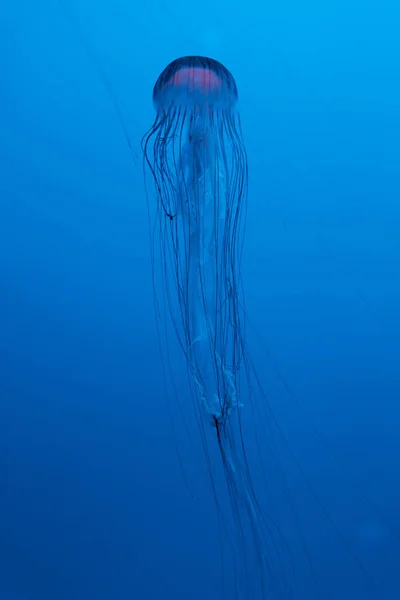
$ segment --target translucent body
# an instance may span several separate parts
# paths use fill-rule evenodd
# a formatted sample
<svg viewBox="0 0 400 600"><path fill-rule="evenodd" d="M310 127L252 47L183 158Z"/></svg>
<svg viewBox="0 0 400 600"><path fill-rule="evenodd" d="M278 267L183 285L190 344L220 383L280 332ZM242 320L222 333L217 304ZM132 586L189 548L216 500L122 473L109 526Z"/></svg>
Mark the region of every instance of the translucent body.
<svg viewBox="0 0 400 600"><path fill-rule="evenodd" d="M226 252L224 241L229 213L227 205L225 184L226 176L218 154L218 145L210 130L207 115L200 115L189 125L188 140L184 148L183 163L185 174L180 196L181 205L177 216L183 237L188 240L188 301L185 309L188 326L188 357L201 401L209 414L219 420L235 406L236 400L235 375L235 363L229 364L226 358L230 355L235 362L234 331L235 323L224 317L234 311L232 289L233 281L232 274L225 264Z"/></svg>

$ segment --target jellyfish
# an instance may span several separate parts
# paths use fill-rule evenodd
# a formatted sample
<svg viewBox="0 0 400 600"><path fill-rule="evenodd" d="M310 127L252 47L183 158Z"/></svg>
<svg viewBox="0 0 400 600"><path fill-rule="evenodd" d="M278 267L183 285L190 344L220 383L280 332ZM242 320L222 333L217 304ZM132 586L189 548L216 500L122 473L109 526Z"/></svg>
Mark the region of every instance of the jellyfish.
<svg viewBox="0 0 400 600"><path fill-rule="evenodd" d="M217 434L221 435L230 415L237 407L236 376L239 369L244 345L243 329L238 308L240 279L239 271L242 227L241 216L245 207L247 187L247 160L241 132L239 116L234 109L237 99L236 83L228 70L215 60L198 57L189 57L176 60L165 69L155 84L153 98L157 113L155 123L143 142L146 160L154 176L159 204L158 223L162 231L163 250L166 256L164 277L169 286L173 285L178 303L178 315L172 307L172 315L180 342L198 392L198 399L215 424ZM152 142L152 157L148 151Z"/></svg>
<svg viewBox="0 0 400 600"><path fill-rule="evenodd" d="M149 169L154 183L156 211L153 227L153 260L159 263L168 312L186 363L196 408L214 429L237 530L237 543L246 563L251 553L259 571L258 597L254 587L254 577L244 575L235 586L237 597L265 598L268 591L267 576L276 583L278 566L276 558L282 545L280 532L264 515L254 491L246 454L241 423L242 398L252 370L246 344L245 327L245 301L240 270L244 235L248 184L248 165L239 112L237 86L231 73L217 59L189 56L172 61L161 73L154 86L153 99L156 115L154 123L142 141L145 167Z"/></svg>

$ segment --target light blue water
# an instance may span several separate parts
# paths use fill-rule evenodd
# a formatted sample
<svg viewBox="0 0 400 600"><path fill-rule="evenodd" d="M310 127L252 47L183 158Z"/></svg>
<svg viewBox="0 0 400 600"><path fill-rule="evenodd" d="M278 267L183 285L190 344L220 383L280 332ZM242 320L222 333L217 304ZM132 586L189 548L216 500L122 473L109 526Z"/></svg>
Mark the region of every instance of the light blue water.
<svg viewBox="0 0 400 600"><path fill-rule="evenodd" d="M3 0L0 7L0 136L0 487L0 598L24 599L219 600L221 596L220 537L203 454L191 416L183 423L177 404L169 404L176 430L173 435L161 373L153 308L149 238L139 139L153 122L152 87L159 73L174 58L188 54L210 55L224 63L236 78L250 171L249 210L243 269L248 312L264 346L250 328L249 341L273 410L303 471L296 468L285 444L276 442L294 502L290 509L272 498L277 476L271 472L267 490L254 463L260 501L272 518L281 523L296 566L293 600L397 599L400 595L398 578L400 526L400 365L400 151L399 8L395 2L282 2L274 8L263 2L221 3L148 2L63 0L81 36L55 0ZM178 351L170 358L180 377L180 406L185 407L185 368ZM133 144L130 152L104 74ZM303 544L289 514L295 513L303 531ZM177 446L190 491L181 474ZM271 440L265 437L265 454L269 456ZM311 570L304 545L312 556ZM373 590L365 573L376 582Z"/></svg>

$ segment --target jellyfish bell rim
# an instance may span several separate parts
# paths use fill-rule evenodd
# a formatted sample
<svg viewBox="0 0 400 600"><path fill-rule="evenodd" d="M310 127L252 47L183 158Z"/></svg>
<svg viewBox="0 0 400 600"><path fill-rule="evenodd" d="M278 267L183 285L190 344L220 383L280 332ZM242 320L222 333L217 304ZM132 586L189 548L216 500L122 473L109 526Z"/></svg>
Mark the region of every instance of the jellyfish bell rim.
<svg viewBox="0 0 400 600"><path fill-rule="evenodd" d="M238 94L236 82L229 70L217 60L201 56L186 56L174 60L165 67L158 77L153 89L153 104L156 111L165 113L173 107L187 108L191 110L197 107L207 107L212 110L217 108L231 110L237 104Z"/></svg>

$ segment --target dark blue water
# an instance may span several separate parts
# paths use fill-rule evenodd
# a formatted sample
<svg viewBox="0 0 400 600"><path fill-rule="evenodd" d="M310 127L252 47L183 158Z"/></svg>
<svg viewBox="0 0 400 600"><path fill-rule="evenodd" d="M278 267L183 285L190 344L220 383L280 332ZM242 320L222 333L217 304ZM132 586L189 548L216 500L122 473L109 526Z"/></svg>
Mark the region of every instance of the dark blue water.
<svg viewBox="0 0 400 600"><path fill-rule="evenodd" d="M274 8L263 2L172 2L64 0L67 15L57 0L3 0L0 9L0 153L0 600L129 599L220 600L221 592L220 536L203 453L190 416L184 424L177 404L166 402L154 320L149 236L139 141L154 119L151 95L155 78L172 59L188 54L211 55L227 65L236 78L250 170L249 211L243 271L249 315L259 337L250 329L249 342L274 412L290 445L276 443L294 503L289 509L271 501L259 480L259 500L278 522L287 523L286 513L297 514L303 536L291 525L283 526L296 569L292 600L397 599L400 595L398 569L400 562L400 241L400 47L398 41L400 9L395 2L282 2ZM185 407L185 364L178 353L171 358L182 378L180 406ZM133 146L130 151L112 98L116 99Z"/></svg>

